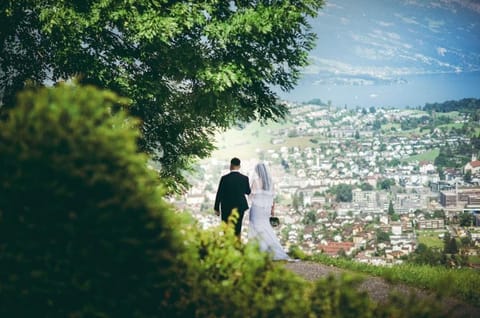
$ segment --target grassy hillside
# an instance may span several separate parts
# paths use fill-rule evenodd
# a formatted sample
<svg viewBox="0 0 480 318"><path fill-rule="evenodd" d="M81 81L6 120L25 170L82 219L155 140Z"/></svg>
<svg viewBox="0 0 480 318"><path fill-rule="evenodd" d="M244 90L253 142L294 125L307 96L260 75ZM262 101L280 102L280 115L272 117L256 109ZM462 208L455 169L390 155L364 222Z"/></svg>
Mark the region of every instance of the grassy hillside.
<svg viewBox="0 0 480 318"><path fill-rule="evenodd" d="M385 278L391 282L396 283L404 283L415 287L430 290L448 296L456 297L474 305L478 307L478 299L480 299L480 290L477 285L480 280L480 271L468 268L453 269L440 266L417 265L411 264L397 265L389 267L385 266L377 266L356 262L343 258L333 258L321 254L313 256L313 260L321 263L351 270L360 273L364 273Z"/></svg>
<svg viewBox="0 0 480 318"><path fill-rule="evenodd" d="M429 151L416 155L410 156L408 159L404 160L408 162L415 161L428 161L433 162L438 155L440 151L439 148L436 148Z"/></svg>
<svg viewBox="0 0 480 318"><path fill-rule="evenodd" d="M221 160L229 160L233 155L243 159L254 159L259 157L259 151L278 150L282 147L291 147L296 146L302 148L315 145L310 141L311 137L289 137L285 136L287 129L292 127L294 124L288 121L278 123L271 121L263 125L257 122L250 123L241 128L233 128L217 134L215 145L218 148L213 152L211 157ZM285 142L274 144L272 143L272 139L281 139Z"/></svg>
<svg viewBox="0 0 480 318"><path fill-rule="evenodd" d="M417 231L418 239L419 243L422 243L429 247L438 248L443 248L444 244L443 239L439 238L438 236L440 233L436 231L430 231L426 230L424 231Z"/></svg>

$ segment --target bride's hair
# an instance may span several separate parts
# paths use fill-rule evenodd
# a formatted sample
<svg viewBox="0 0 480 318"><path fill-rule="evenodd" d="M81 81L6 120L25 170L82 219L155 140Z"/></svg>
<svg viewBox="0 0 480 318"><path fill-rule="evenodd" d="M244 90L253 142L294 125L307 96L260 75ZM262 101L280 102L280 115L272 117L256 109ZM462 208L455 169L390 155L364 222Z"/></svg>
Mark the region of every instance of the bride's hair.
<svg viewBox="0 0 480 318"><path fill-rule="evenodd" d="M264 163L259 163L255 166L255 170L258 176L261 179L262 183L262 189L265 190L272 190L272 180L267 168Z"/></svg>

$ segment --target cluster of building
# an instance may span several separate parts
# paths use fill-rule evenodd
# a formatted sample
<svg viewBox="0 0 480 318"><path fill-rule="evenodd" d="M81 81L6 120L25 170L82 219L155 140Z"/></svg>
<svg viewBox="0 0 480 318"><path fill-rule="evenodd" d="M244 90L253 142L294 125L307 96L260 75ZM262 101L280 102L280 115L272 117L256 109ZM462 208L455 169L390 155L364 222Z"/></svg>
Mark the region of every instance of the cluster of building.
<svg viewBox="0 0 480 318"><path fill-rule="evenodd" d="M460 213L469 212L475 216L476 226L480 225L480 188L478 184L480 173L480 162L473 153L472 160L461 169L446 169L444 180L440 180L439 174L432 160L413 160L409 158L447 146L454 146L462 142L469 142L468 137L439 128L430 134L400 131L398 123L404 119L427 114L417 110L379 109L373 111L340 109L313 105L291 105L291 123L267 132L271 135L271 147L252 154L252 158L243 158L242 172L248 174L259 159L269 163L276 185L277 200L276 209L282 221L278 233L286 248L291 245L299 246L307 253L326 253L332 255L353 255L360 261L375 263L395 262L415 250L418 243L418 231L437 231L441 234L459 228L451 226ZM218 224L219 220L213 214L213 203L218 180L222 174L228 172L228 160L212 159L202 162L198 176L191 180L192 188L184 197L178 199L176 204L192 212L203 226L208 227ZM352 188L351 199L346 202L338 202L330 190L337 185L347 185ZM289 138L308 140L304 146L290 145ZM465 183L463 176L468 169L472 175L471 182ZM436 216L434 211L443 211L444 218ZM390 206L394 208L395 218L389 213ZM248 213L243 226L248 228ZM390 182L388 187L381 186L386 181ZM466 235L455 231L452 235ZM459 122L467 120L458 117Z"/></svg>

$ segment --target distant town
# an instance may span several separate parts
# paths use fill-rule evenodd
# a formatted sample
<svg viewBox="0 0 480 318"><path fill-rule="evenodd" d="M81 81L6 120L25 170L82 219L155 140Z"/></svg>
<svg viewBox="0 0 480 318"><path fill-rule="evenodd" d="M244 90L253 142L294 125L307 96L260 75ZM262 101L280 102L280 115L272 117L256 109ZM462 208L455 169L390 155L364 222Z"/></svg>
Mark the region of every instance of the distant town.
<svg viewBox="0 0 480 318"><path fill-rule="evenodd" d="M288 104L290 115L283 123L261 125L257 123L242 125L218 135L217 150L210 159L201 161L190 178L192 188L184 195L171 200L176 206L193 214L201 226L206 228L219 224L219 219L213 214L213 204L220 176L228 171L229 157L237 156L242 159L242 172L250 176L256 162L261 161L268 163L274 179L276 194L276 214L282 222L276 230L285 250L295 246L307 254L324 253L333 256L346 256L360 262L382 265L400 263L416 251L420 244L434 250L444 250L446 236L460 243L450 252L461 254L469 266L478 266L480 246L480 165L477 148L471 146L471 136L480 136L478 119L457 111L443 113L418 109L368 108L349 109L322 103L314 104ZM458 150L461 145L470 149L469 153L462 153L465 162L456 162L455 167L445 166L445 160L456 158L455 154L445 156L451 149ZM244 232L242 237L245 241L248 228L248 211L244 219Z"/></svg>

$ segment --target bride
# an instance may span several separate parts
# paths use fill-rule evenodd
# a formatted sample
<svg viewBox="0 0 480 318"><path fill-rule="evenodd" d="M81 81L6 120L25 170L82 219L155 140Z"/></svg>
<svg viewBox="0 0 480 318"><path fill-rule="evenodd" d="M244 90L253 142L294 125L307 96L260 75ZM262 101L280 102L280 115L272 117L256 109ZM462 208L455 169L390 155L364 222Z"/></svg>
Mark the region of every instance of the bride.
<svg viewBox="0 0 480 318"><path fill-rule="evenodd" d="M255 240L258 242L261 251L267 252L271 254L274 260L291 260L289 256L284 251L270 224L269 220L270 216L274 216L274 188L272 180L268 170L264 163L258 163L255 167L255 174L253 178L252 177L250 200L251 198L251 205L249 215L249 220L248 241Z"/></svg>

